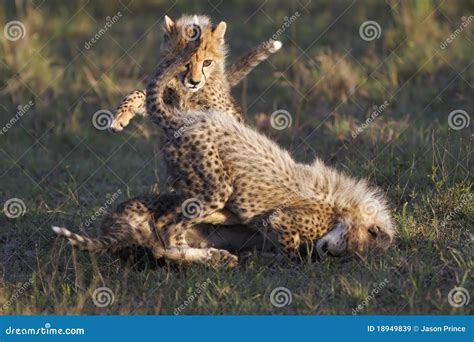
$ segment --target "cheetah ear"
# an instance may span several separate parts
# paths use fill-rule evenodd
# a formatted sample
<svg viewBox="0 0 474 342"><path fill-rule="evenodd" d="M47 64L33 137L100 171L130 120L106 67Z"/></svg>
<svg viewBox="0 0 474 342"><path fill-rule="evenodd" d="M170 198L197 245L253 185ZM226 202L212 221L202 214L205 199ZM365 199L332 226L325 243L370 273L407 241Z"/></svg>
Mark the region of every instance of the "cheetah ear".
<svg viewBox="0 0 474 342"><path fill-rule="evenodd" d="M385 249L389 247L392 242L393 239L391 235L384 231L381 227L375 225L370 227L369 228L368 230L370 238L373 239L380 248Z"/></svg>
<svg viewBox="0 0 474 342"><path fill-rule="evenodd" d="M166 15L165 14L164 23L164 28L166 32L167 33L171 33L173 30L175 26L175 24L171 18Z"/></svg>
<svg viewBox="0 0 474 342"><path fill-rule="evenodd" d="M214 38L223 40L226 30L226 23L222 21L214 28L213 33L212 33Z"/></svg>

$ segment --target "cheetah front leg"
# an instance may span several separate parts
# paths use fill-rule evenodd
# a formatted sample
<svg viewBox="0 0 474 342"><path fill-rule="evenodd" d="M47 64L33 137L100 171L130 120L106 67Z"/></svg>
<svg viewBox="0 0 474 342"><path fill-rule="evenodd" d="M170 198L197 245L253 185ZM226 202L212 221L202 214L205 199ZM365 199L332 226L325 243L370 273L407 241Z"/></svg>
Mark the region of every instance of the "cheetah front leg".
<svg viewBox="0 0 474 342"><path fill-rule="evenodd" d="M114 118L110 126L110 130L114 132L118 132L122 131L137 114L142 116L146 116L146 90L136 90L124 97L116 111L115 110Z"/></svg>

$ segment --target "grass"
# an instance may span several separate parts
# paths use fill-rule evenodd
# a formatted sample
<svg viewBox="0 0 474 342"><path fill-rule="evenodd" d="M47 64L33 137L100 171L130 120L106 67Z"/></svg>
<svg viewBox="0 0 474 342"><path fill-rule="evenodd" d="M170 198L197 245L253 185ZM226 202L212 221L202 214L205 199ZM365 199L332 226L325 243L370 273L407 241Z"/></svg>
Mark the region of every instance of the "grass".
<svg viewBox="0 0 474 342"><path fill-rule="evenodd" d="M97 257L74 250L53 236L50 226L57 223L91 235L98 234L98 223L86 224L113 194L121 193L116 203L138 194L156 189L159 147L156 143L159 132L145 120L138 120L123 134L111 135L93 128L92 115L100 109L112 109L126 93L141 86L144 78L152 71L160 38L159 19L170 7L165 1L150 2L138 0L113 3L83 1L72 5L58 1L5 4L0 19L2 26L12 20L21 20L26 30L24 38L13 42L0 36L0 126L5 126L30 99L35 104L0 136L0 204L17 197L25 203L26 213L16 219L0 214L0 301L4 314L411 314L472 314L472 304L456 308L448 303L448 293L457 285L472 290L472 247L474 203L472 196L472 125L454 131L448 124L448 114L457 109L473 114L472 30L465 29L444 50L439 47L473 10L469 2L425 1L369 1L363 6L351 1L285 2L269 1L263 5L241 0L217 4L177 1L168 12L174 18L183 13L207 13L217 20L227 20L231 58L272 36L289 16L298 11L299 17L279 38L285 43L282 51L257 68L233 93L248 113L248 121L290 150L299 161L311 161L316 155L337 168L358 177L366 177L387 191L400 233L393 247L384 253L374 252L363 258L331 259L294 264L254 258L235 270L214 270L200 265L184 266L159 265L145 259L136 265L111 255ZM290 111L294 125L283 131L273 130L267 122L271 113L279 108ZM377 20L382 30L379 38L368 42L360 38L359 25L368 20ZM270 302L271 290L282 286L291 291L292 303L279 309ZM102 309L91 300L95 289L106 286L112 290L115 301ZM84 46L119 10L124 15L87 50ZM380 106L386 101L389 105L371 121L373 106Z"/></svg>

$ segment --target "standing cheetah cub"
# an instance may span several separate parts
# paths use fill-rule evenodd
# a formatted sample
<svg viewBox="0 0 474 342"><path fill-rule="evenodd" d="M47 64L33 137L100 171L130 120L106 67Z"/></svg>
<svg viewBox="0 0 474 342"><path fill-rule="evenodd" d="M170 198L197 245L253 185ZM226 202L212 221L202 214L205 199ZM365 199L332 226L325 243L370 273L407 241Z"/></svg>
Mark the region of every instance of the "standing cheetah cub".
<svg viewBox="0 0 474 342"><path fill-rule="evenodd" d="M178 74L184 71L193 53L192 43L175 60L162 62L147 87L147 108L156 123L163 129L167 139L165 147L168 167L176 180L175 189L182 199L198 200L200 204L199 215L190 216L185 213L182 205L177 206L168 213L160 217L156 223L159 232L164 232L165 249L161 251L162 255L197 252L186 244L185 235L187 229L206 220L211 215L225 208L237 216L241 223L259 228L265 223L271 226L283 251L293 258L301 245L306 243L311 244L330 230L337 231L317 247L321 250L336 254L343 251L361 252L370 245L386 247L392 242L395 230L387 203L380 190L369 187L365 181L351 178L326 166L319 159L309 166L295 162L289 153L261 134L239 122L235 117L217 111L201 112L177 109L166 102L166 84ZM206 44L205 40L199 40L194 50L199 48L199 44ZM182 131L181 135L175 136L175 131Z"/></svg>
<svg viewBox="0 0 474 342"><path fill-rule="evenodd" d="M186 31L190 28L199 31L199 39L205 41L194 54L185 72L166 84L167 100L170 104L179 108L192 109L220 110L225 115L233 115L241 122L243 114L230 95L230 87L235 85L256 66L270 55L280 49L282 43L273 41L260 45L224 71L226 47L223 38L226 27L224 22L214 28L207 17L199 16L184 16L175 23L166 16L165 21L165 35L162 50L162 61L172 61L176 53L183 49L189 43L192 33ZM106 218L102 225L103 235L98 238L90 238L73 233L66 228L52 227L56 234L65 238L72 244L86 250L96 253L119 250L131 246L147 247L154 251L160 246L160 242L150 229L150 225L166 212L165 208L178 202L175 195L163 195L145 195L125 202ZM186 261L204 261L208 263L224 263L233 265L235 260L229 252L215 249L231 247L235 251L242 247L262 249L265 245L260 235L243 226L233 226L234 232L222 225L214 231L209 225L201 225L190 230L186 238L190 245L201 248L194 253L167 253L166 257L171 260ZM125 98L117 111L111 130L121 131L136 113L145 114L145 91L136 91ZM209 224L232 223L224 211L215 213L204 222ZM202 81L195 85L197 77ZM157 257L163 256L158 252Z"/></svg>
<svg viewBox="0 0 474 342"><path fill-rule="evenodd" d="M164 24L164 37L161 49L160 61L164 64L173 63L178 54L191 45L196 47L188 61L184 70L168 80L164 87L164 99L170 106L186 111L217 111L225 115L230 115L236 118L239 122L243 121L243 112L237 104L231 94L231 86L236 84L256 66L270 55L281 49L281 41L267 41L243 57L226 71L225 60L228 49L224 39L226 28L226 22L221 22L214 27L208 17L199 15L189 16L185 15L175 22L166 16ZM125 104L118 109L114 121L111 125L111 129L120 130L128 123L131 115L137 111L146 112L140 108L146 92L132 95L132 104ZM160 174L160 190L169 190L173 184L175 178L167 177L168 173L165 166ZM213 221L215 225L221 222L221 216L226 217L225 224L235 223L226 210L219 212L219 221ZM174 132L174 136L179 136L186 127L186 125Z"/></svg>
<svg viewBox="0 0 474 342"><path fill-rule="evenodd" d="M223 21L214 28L207 16L193 16L183 16L175 22L165 15L164 36L160 51L161 51L160 60L166 61L174 58L190 41L199 40L202 36L206 36L206 44L202 44L193 56L183 73L179 74L167 84L166 101L171 105L184 110L200 110L204 111L215 110L228 113L243 120L243 113L230 94L230 88L238 83L259 64L281 48L282 44L278 41L271 41L259 45L227 68L225 62L227 47L224 42L226 25ZM145 100L146 96L146 90L136 90L125 97L117 109L110 127L112 131L117 132L121 131L126 127L136 114L144 116L146 112Z"/></svg>

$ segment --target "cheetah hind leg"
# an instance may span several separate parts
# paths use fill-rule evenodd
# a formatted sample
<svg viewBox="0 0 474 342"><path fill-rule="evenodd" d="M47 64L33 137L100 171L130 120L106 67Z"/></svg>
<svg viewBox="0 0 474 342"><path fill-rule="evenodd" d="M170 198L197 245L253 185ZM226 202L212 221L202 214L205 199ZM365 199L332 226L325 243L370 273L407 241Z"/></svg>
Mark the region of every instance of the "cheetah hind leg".
<svg viewBox="0 0 474 342"><path fill-rule="evenodd" d="M213 248L203 248L181 247L170 247L165 249L157 247L153 249L153 254L157 259L164 258L170 261L194 263L200 263L215 267L227 267L232 268L238 265L238 257L235 255L225 250Z"/></svg>
<svg viewBox="0 0 474 342"><path fill-rule="evenodd" d="M181 155L178 159L175 149L169 149L170 154L169 158L173 161L174 166L181 176L176 184L177 188L181 193L181 197L185 199L194 199L199 202L199 215L187 215L188 205L186 200L182 204L177 206L165 216L160 217L156 223L156 228L164 233L164 243L167 248L174 247L187 247L185 240L186 229L205 222L210 223L213 215L221 216L222 222L230 221L232 214L224 209L225 205L233 190L230 179L225 170L222 161L219 157L217 147L211 142L205 145L199 143L200 137L191 134L191 139L180 146ZM188 187L187 181L191 181L193 185Z"/></svg>
<svg viewBox="0 0 474 342"><path fill-rule="evenodd" d="M118 132L122 131L137 114L142 116L146 116L146 106L145 102L146 98L146 92L142 90L136 90L124 97L116 111L114 115L114 118L110 126L110 130L113 132Z"/></svg>

